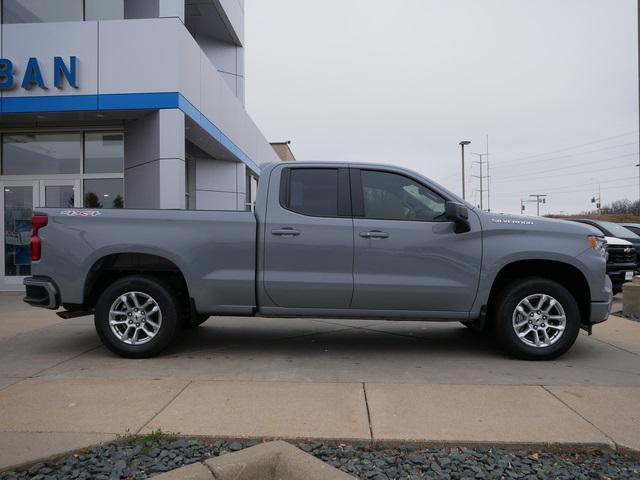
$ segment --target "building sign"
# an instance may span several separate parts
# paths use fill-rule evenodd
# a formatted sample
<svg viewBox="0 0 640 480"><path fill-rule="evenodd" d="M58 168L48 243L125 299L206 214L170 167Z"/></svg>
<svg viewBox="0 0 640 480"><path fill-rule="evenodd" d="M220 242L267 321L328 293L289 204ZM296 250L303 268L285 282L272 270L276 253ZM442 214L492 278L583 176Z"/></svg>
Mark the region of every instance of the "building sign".
<svg viewBox="0 0 640 480"><path fill-rule="evenodd" d="M31 57L28 61L21 78L16 73L13 62L9 59L4 58L0 58L0 90L8 90L12 89L17 85L26 90L30 90L36 87L45 90L49 87L44 81L41 68L37 58ZM62 57L56 56L53 63L53 72L54 86L59 89L63 89L65 82L71 87L78 88L77 56L71 56L67 65Z"/></svg>

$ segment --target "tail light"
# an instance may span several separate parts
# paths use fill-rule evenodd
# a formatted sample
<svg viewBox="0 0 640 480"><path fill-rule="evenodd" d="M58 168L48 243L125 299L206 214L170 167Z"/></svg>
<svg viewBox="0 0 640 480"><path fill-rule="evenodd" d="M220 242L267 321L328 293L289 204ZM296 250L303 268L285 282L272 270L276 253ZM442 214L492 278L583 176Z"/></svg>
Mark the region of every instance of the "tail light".
<svg viewBox="0 0 640 480"><path fill-rule="evenodd" d="M48 224L48 217L45 215L36 215L32 217L32 224L31 247L31 257L32 261L37 261L41 259L42 243L40 238L38 235L40 229Z"/></svg>

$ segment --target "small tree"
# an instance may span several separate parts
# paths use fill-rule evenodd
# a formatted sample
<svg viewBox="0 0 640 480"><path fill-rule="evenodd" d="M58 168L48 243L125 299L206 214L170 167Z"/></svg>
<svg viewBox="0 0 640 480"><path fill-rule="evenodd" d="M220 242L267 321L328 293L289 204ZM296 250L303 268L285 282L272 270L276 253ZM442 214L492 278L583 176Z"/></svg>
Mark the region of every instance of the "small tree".
<svg viewBox="0 0 640 480"><path fill-rule="evenodd" d="M103 206L99 201L98 196L93 192L89 192L85 194L85 205L83 205L87 208L103 208Z"/></svg>

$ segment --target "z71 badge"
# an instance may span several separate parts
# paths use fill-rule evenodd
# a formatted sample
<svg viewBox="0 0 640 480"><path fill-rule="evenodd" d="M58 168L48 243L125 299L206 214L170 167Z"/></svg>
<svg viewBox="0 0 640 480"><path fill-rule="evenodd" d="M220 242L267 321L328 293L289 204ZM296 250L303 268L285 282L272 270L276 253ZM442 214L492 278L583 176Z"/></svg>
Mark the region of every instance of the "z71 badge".
<svg viewBox="0 0 640 480"><path fill-rule="evenodd" d="M92 210L65 210L60 212L60 215L76 217L90 217L102 215L100 211Z"/></svg>

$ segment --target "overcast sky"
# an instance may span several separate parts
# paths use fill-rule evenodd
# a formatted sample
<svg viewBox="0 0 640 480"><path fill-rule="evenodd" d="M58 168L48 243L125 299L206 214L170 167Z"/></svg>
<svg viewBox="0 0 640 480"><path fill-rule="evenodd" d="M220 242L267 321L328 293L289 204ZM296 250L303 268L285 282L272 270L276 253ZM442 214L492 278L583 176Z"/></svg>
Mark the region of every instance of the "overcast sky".
<svg viewBox="0 0 640 480"><path fill-rule="evenodd" d="M492 211L519 213L520 201L532 193L549 194L543 213L577 212L591 208L590 200L600 186L604 204L620 198L638 199L638 76L636 0L245 0L246 26L246 107L270 141L290 140L297 160L328 160L394 163L417 171L461 193L460 140L470 140L469 152L485 153L485 135L489 135ZM479 158L467 154L467 199L478 204L478 167L469 163ZM535 213L535 204L527 204L527 213Z"/></svg>

